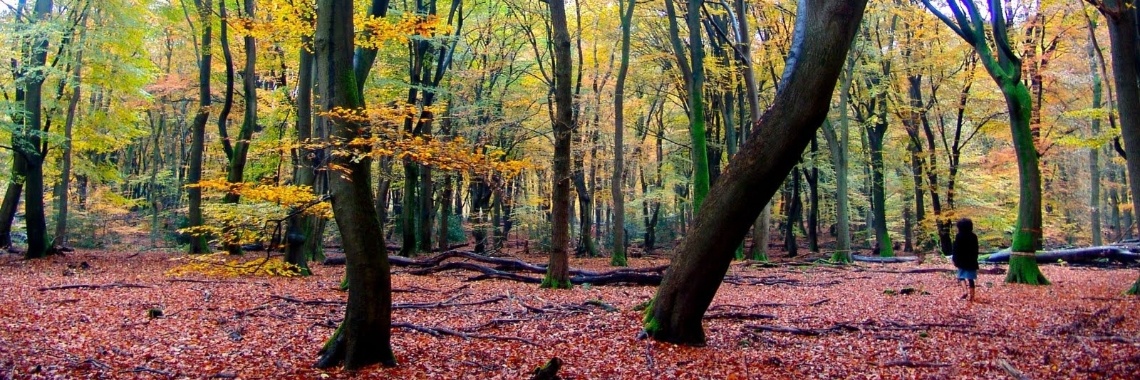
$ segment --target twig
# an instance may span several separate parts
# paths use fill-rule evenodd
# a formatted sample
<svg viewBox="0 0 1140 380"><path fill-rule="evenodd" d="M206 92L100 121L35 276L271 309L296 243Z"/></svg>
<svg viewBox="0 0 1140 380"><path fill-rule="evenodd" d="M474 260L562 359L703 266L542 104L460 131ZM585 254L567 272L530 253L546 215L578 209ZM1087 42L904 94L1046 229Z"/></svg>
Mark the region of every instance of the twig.
<svg viewBox="0 0 1140 380"><path fill-rule="evenodd" d="M891 361L880 364L886 367L892 366L915 367L929 368L938 367L946 367L951 365L947 363L935 362L919 362L908 360L895 360Z"/></svg>
<svg viewBox="0 0 1140 380"><path fill-rule="evenodd" d="M82 362L103 370L111 370L112 368L111 366L103 362L93 358L89 358Z"/></svg>
<svg viewBox="0 0 1140 380"><path fill-rule="evenodd" d="M298 303L306 305L324 305L328 304L337 305L343 305L347 303L345 301L333 300L302 300L287 296L271 295L271 298L285 301L294 303Z"/></svg>
<svg viewBox="0 0 1140 380"><path fill-rule="evenodd" d="M143 372L156 374L171 377L175 376L172 373L160 370L148 368L142 366L138 366L128 372L134 372L138 373Z"/></svg>
<svg viewBox="0 0 1140 380"><path fill-rule="evenodd" d="M1012 377L1019 380L1029 380L1028 376L1023 373L1015 368L1014 366L1004 359L998 359L996 363L1002 369L1006 372Z"/></svg>
<svg viewBox="0 0 1140 380"><path fill-rule="evenodd" d="M829 298L825 298L818 301L808 304L806 305L809 306L817 306L821 305L830 301L830 299Z"/></svg>
<svg viewBox="0 0 1140 380"><path fill-rule="evenodd" d="M146 285L123 283L119 282L103 285L93 284L78 284L39 288L38 291L60 290L71 289L98 289L122 287L123 288L151 288L151 286Z"/></svg>
<svg viewBox="0 0 1140 380"><path fill-rule="evenodd" d="M531 319L507 318L503 318L501 319L493 319L485 323L476 326L461 328L461 330L469 332L473 331L477 331L488 327L511 323L522 322L528 321Z"/></svg>
<svg viewBox="0 0 1140 380"><path fill-rule="evenodd" d="M233 280L212 280L190 279L168 279L167 282L175 282L198 283L208 283L206 284L215 283L238 284L251 284L250 282ZM253 282L252 284L265 285L269 284L265 282Z"/></svg>
<svg viewBox="0 0 1140 380"><path fill-rule="evenodd" d="M263 310L269 307L271 305L267 303L256 307L235 313L235 317L239 318L247 316L257 311Z"/></svg>

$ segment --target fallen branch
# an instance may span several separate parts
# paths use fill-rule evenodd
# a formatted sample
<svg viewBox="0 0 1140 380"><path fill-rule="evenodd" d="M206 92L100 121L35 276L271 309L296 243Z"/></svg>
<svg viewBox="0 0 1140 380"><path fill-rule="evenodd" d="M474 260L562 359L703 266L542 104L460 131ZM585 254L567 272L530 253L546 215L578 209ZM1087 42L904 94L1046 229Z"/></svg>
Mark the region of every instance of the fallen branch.
<svg viewBox="0 0 1140 380"><path fill-rule="evenodd" d="M232 280L212 280L190 279L168 279L167 282L176 282L197 283L216 284L214 283L233 284L251 284L251 282ZM268 285L268 283L262 282L253 282L252 284L264 285Z"/></svg>
<svg viewBox="0 0 1140 380"><path fill-rule="evenodd" d="M173 377L175 375L171 373L166 371L148 368L142 366L138 366L128 372L143 373L149 373L161 375L169 377Z"/></svg>
<svg viewBox="0 0 1140 380"><path fill-rule="evenodd" d="M334 300L303 300L287 296L271 295L270 298L295 303L306 305L342 305L346 304L346 301Z"/></svg>
<svg viewBox="0 0 1140 380"><path fill-rule="evenodd" d="M1018 380L1029 380L1029 377L1020 371L1015 368L1014 366L1004 359L998 359L996 363L998 367L1004 370L1008 374L1012 377Z"/></svg>
<svg viewBox="0 0 1140 380"><path fill-rule="evenodd" d="M745 325L744 327L752 330L773 332L788 333L795 335L810 336L819 336L831 333L859 331L860 329L854 326L846 324L837 324L829 328L813 329L804 329L784 326L764 325Z"/></svg>
<svg viewBox="0 0 1140 380"><path fill-rule="evenodd" d="M493 319L485 323L475 326L461 328L462 331L468 332L477 331L489 327L497 326L505 324L521 322L529 321L531 319L506 318L501 319Z"/></svg>
<svg viewBox="0 0 1140 380"><path fill-rule="evenodd" d="M151 286L145 285L116 282L114 283L101 285L95 284L78 284L39 288L38 291L60 290L73 289L94 289L117 288L152 288Z"/></svg>
<svg viewBox="0 0 1140 380"><path fill-rule="evenodd" d="M531 345L538 346L538 344L528 339L517 337L480 334L474 334L462 332L441 327L428 327L416 325L409 323L400 322L398 323L392 323L392 327L397 327L409 329L435 336L454 336L466 339L474 338L479 339L504 340L511 341L516 341Z"/></svg>
<svg viewBox="0 0 1140 380"><path fill-rule="evenodd" d="M429 303L394 303L392 306L393 309L424 309L446 307L469 306L495 303L506 299L508 297L501 295L483 300L468 302L453 302L462 295L456 296L444 301Z"/></svg>
<svg viewBox="0 0 1140 380"><path fill-rule="evenodd" d="M722 312L703 315L705 319L736 319L745 320L768 319L775 319L775 315L757 313L737 312Z"/></svg>
<svg viewBox="0 0 1140 380"><path fill-rule="evenodd" d="M899 366L917 368L923 368L946 367L951 365L947 363L935 362L919 362L908 360L895 360L891 361L880 364L885 367L895 366Z"/></svg>

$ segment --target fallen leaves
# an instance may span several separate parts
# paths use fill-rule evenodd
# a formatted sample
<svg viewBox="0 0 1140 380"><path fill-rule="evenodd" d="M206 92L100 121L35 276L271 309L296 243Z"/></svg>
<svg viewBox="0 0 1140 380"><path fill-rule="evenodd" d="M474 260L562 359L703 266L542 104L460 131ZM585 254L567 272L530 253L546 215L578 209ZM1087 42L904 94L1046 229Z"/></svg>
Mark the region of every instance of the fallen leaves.
<svg viewBox="0 0 1140 380"><path fill-rule="evenodd" d="M1140 299L1120 295L1136 277L1135 270L1105 270L1045 265L1042 269L1055 285L1042 287L1003 284L1001 276L983 274L978 281L980 304L958 300L961 291L944 264L864 264L854 267L733 266L706 317L707 347L685 347L637 339L642 312L636 310L656 289L642 286L578 286L571 290L540 290L535 285L503 280L465 281L470 273L450 271L415 276L397 268L393 277L393 345L401 365L395 368L370 367L358 374L367 377L420 378L528 378L534 369L556 356L563 361L559 374L565 378L630 379L659 378L839 378L874 374L887 378L938 377L963 378L1123 378L1140 372ZM0 256L0 287L7 289L0 301L0 378L154 377L227 378L346 378L355 374L313 369L317 350L343 317L345 294L338 290L344 267L314 266L312 277L169 278L163 274L176 264L169 254L82 251L35 262ZM608 259L574 259L576 269L599 272L607 270ZM61 270L84 260L91 268L62 277ZM666 263L662 260L635 259L631 264L643 268ZM916 289L909 295L887 295L885 289ZM542 262L542 256L528 256L525 262ZM161 310L161 316L148 317L148 310Z"/></svg>

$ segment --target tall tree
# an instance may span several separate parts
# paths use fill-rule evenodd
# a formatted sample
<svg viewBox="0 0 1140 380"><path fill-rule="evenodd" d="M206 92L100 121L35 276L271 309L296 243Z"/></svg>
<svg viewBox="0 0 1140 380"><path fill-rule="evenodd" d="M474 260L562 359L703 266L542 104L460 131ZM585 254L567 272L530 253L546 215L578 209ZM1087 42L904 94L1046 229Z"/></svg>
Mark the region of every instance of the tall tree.
<svg viewBox="0 0 1140 380"><path fill-rule="evenodd" d="M954 19L949 18L927 0L922 0L925 6L964 40L973 47L987 71L997 84L1005 98L1009 115L1012 136L1017 159L1020 185L1017 226L1014 232L1011 249L1013 253L1006 282L1045 285L1049 283L1040 271L1035 258L1035 252L1041 247L1042 229L1042 191L1039 158L1030 124L1032 103L1029 90L1021 80L1021 61L1010 46L1005 14L1000 0L989 0L989 20L992 30L993 48L987 38L986 20L973 0L948 0L948 5Z"/></svg>
<svg viewBox="0 0 1140 380"><path fill-rule="evenodd" d="M565 0L549 0L552 33L553 55L553 68L554 118L553 123L554 145L554 155L552 171L553 191L551 200L552 208L552 244L547 271L542 283L542 287L551 288L570 288L568 255L571 175L570 171L571 137L573 126L571 80L572 67L571 56L571 42L568 30Z"/></svg>
<svg viewBox="0 0 1140 380"><path fill-rule="evenodd" d="M205 126L209 119L212 100L210 91L212 30L212 0L195 0L195 4L201 26L201 47L199 61L199 76L198 80L199 92L199 108L190 128L191 141L189 149L190 155L186 177L188 201L188 227L193 228L203 226L202 203L202 189L196 186L200 181L202 172L205 132ZM208 251L206 237L198 234L192 234L189 249L190 253L204 253Z"/></svg>
<svg viewBox="0 0 1140 380"><path fill-rule="evenodd" d="M31 19L31 33L29 39L22 48L22 58L18 68L17 76L22 79L24 99L23 98L22 119L23 123L14 134L18 134L18 138L14 138L14 149L17 155L23 156L25 173L24 191L25 201L25 219L28 242L28 249L25 253L25 258L39 258L48 255L47 231L43 197L44 185L43 168L46 155L46 148L43 137L43 87L48 71L45 66L47 62L49 23L53 7L53 0L35 0Z"/></svg>
<svg viewBox="0 0 1140 380"><path fill-rule="evenodd" d="M1132 196L1133 213L1140 204L1140 165L1140 81L1140 57L1137 53L1140 49L1140 23L1135 0L1086 0L1097 8L1107 21L1111 45L1110 50L1118 111L1126 161L1128 183ZM1130 290L1130 294L1140 294L1140 277ZM1131 232L1130 224L1127 228Z"/></svg>
<svg viewBox="0 0 1140 380"><path fill-rule="evenodd" d="M348 143L362 138L367 140L368 128L353 117L344 118L323 116L317 120L330 133L329 144L340 143L340 149L350 150L333 155L330 167L343 168L329 178L334 217L340 231L346 258L346 273L349 292L344 321L323 349L318 366L329 367L343 361L345 369L352 370L376 363L394 367L396 362L391 346L391 281L383 234L373 203L370 185L370 160L368 156L371 144L353 145ZM319 108L322 113L340 110L348 112L362 112L364 104L353 70L353 2L349 0L318 0L315 37L315 85L319 90Z"/></svg>
<svg viewBox="0 0 1140 380"><path fill-rule="evenodd" d="M619 2L619 12L621 19L621 57L615 84L614 103L614 166L611 181L611 193L613 200L613 222L612 226L613 244L611 256L611 266L626 266L625 212L623 187L624 171L624 92L630 57L630 43L633 11L637 0L631 0L627 2Z"/></svg>
<svg viewBox="0 0 1140 380"><path fill-rule="evenodd" d="M701 34L700 11L700 1L689 1L685 18L689 33L689 56L685 57L685 52L676 20L677 17L673 0L665 0L666 12L669 22L669 38L685 85L689 118L689 130L691 141L691 150L693 194L692 202L693 210L698 210L709 189L710 181L703 95L704 87L704 66L703 62L704 52Z"/></svg>
<svg viewBox="0 0 1140 380"><path fill-rule="evenodd" d="M710 191L702 208L696 213L693 226L682 241L646 315L644 331L656 340L685 344L704 344L705 337L701 321L716 292L743 237L764 206L764 202L775 194L780 184L770 178L785 178L795 166L797 157L803 152L826 116L834 89L848 49L861 21L866 2L862 0L802 0L799 4L792 48L775 101L754 127L755 131ZM756 199L760 201L741 203L739 199Z"/></svg>

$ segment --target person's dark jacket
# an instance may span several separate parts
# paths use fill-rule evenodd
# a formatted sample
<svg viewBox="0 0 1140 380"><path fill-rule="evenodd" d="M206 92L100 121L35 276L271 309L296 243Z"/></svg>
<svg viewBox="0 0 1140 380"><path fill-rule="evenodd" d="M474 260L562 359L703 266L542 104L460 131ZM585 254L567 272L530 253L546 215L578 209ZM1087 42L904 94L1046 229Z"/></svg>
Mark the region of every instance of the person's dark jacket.
<svg viewBox="0 0 1140 380"><path fill-rule="evenodd" d="M953 254L952 259L955 267L965 270L978 270L978 264L979 248L977 236L972 232L967 231L965 232L960 231L956 236L953 245Z"/></svg>

